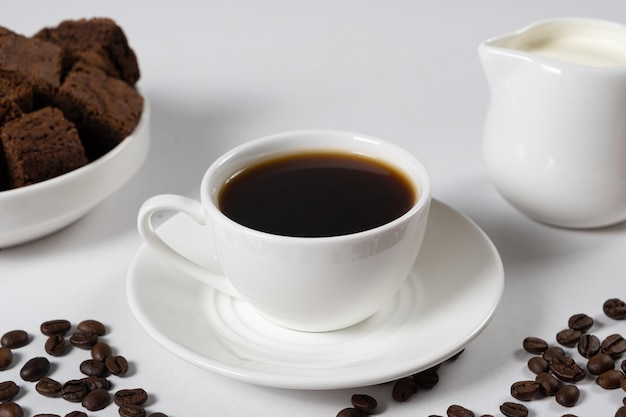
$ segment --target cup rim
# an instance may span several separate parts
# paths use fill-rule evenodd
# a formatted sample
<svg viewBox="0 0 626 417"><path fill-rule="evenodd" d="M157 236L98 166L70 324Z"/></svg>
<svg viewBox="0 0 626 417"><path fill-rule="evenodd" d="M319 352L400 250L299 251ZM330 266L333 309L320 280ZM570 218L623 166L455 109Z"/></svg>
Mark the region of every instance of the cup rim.
<svg viewBox="0 0 626 417"><path fill-rule="evenodd" d="M250 235L265 239L279 239L293 243L300 242L318 242L322 243L331 240L336 242L375 235L383 232L407 221L417 213L428 208L432 197L430 173L424 163L409 151L392 142L368 135L344 130L333 130L312 129L308 130L294 130L265 136L245 142L231 149L220 156L212 163L203 176L200 191L202 204L210 213L209 217L226 223L232 228L236 228L244 230ZM402 153L406 159L411 161L412 166L420 171L419 177L422 182L420 186L415 185L414 176L396 162L384 159L388 163L400 170L411 179L417 190L417 199L411 208L405 213L391 221L382 225L362 231L332 236L312 237L291 236L275 234L254 229L236 222L224 214L219 208L213 196L219 194L219 190L211 190L209 184L212 177L222 165L249 149L256 148L277 140L303 135L323 135L327 137L350 137L354 140L359 140L371 143L375 146L384 146L396 152ZM314 145L305 145L292 150L315 150L350 151L346 148ZM280 152L268 152L265 156L269 157L280 154ZM370 157L375 156L365 154Z"/></svg>

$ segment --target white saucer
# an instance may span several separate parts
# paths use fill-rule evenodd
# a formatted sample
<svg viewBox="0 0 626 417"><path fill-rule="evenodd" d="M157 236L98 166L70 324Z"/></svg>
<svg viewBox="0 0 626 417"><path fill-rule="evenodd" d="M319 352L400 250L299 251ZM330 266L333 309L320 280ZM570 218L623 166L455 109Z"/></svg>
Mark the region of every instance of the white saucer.
<svg viewBox="0 0 626 417"><path fill-rule="evenodd" d="M195 365L245 382L274 387L300 389L332 389L365 386L389 381L424 370L445 360L463 349L487 324L500 300L504 284L503 268L498 252L487 236L471 220L435 199L432 204L428 228L422 249L412 273L397 295L372 317L352 328L326 333L306 333L284 329L266 321L247 304L214 291L166 263L144 245L140 247L130 266L127 283L128 300L135 316L151 337L170 352ZM185 215L177 214L159 227L159 233L178 250L201 263L211 264L202 257L203 250L211 245L211 232L198 226Z"/></svg>

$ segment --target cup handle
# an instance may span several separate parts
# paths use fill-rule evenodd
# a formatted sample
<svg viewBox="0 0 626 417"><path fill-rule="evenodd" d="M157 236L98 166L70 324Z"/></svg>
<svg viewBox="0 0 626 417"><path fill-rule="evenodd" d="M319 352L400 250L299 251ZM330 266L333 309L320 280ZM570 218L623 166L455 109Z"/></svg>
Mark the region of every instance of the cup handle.
<svg viewBox="0 0 626 417"><path fill-rule="evenodd" d="M147 245L156 251L166 261L196 279L232 297L242 298L225 275L218 274L210 271L176 251L163 240L156 232L151 221L152 214L162 211L172 211L181 212L187 215L200 225L207 225L207 219L204 208L199 201L183 196L168 194L164 194L151 197L143 203L139 211L137 222L139 233Z"/></svg>

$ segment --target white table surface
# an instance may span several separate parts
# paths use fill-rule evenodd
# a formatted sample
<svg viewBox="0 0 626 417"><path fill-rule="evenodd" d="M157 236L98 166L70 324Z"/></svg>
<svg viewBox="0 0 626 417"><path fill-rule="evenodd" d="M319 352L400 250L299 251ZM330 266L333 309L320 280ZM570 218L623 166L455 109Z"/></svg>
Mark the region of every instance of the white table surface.
<svg viewBox="0 0 626 417"><path fill-rule="evenodd" d="M152 105L152 142L148 160L135 178L82 219L58 233L32 243L0 251L0 333L19 327L30 331L34 338L30 345L16 352L18 364L41 352L44 339L37 331L41 321L65 317L75 323L87 317L101 320L111 328L106 340L131 362L131 373L116 388L143 387L153 396L146 408L173 416L281 416L332 416L348 405L353 392L369 393L379 400L381 415L404 416L444 415L450 404L460 404L480 414L499 415L498 405L511 399L508 388L514 381L531 378L520 342L531 334L554 342L554 334L566 326L569 315L585 312L596 319L595 334L626 333L626 322L614 322L602 315L602 302L611 297L626 299L624 261L626 253L625 224L594 231L563 230L542 225L525 218L498 195L487 178L481 155L481 132L489 94L476 51L480 41L549 17L584 16L626 21L626 2L611 0L580 1L564 0L516 2L485 0L467 2L373 1L366 0L293 2L284 0L254 1L71 1L57 2L21 0L1 8L0 24L27 35L68 18L109 16L123 27L139 58L142 74L139 85ZM237 144L271 133L306 128L348 129L388 139L412 150L431 170L435 197L473 219L491 238L501 254L506 276L505 295L491 323L468 347L459 360L440 369L441 382L431 391L421 391L405 404L392 401L390 385L323 391L284 390L250 385L205 371L177 358L154 342L135 320L126 301L125 282L129 263L141 243L134 224L138 208L147 197L161 193L176 193L196 197L202 172L218 155ZM626 394L621 390L603 391L589 378L579 385L583 395L574 409L565 409L550 398L527 403L532 416L572 414L587 416L612 416ZM51 412L62 415L79 407L59 399L47 399L35 393L32 385L22 383L25 392L17 398L29 415ZM57 360L52 374L62 380L85 354L75 351ZM18 379L18 365L0 374L0 380ZM117 416L116 406L89 415Z"/></svg>

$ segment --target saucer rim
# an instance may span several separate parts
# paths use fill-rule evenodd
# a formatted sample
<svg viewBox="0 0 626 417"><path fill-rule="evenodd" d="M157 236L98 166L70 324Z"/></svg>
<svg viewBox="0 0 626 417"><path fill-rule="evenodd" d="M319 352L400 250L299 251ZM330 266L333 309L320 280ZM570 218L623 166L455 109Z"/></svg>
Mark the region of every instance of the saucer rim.
<svg viewBox="0 0 626 417"><path fill-rule="evenodd" d="M308 389L315 390L338 389L372 385L391 381L432 367L454 356L464 349L474 338L480 334L491 320L501 300L504 287L504 273L502 261L496 247L483 230L466 216L440 201L433 198L430 211L448 211L448 216L456 216L465 222L469 229L463 233L472 233L489 249L490 261L498 272L490 278L491 291L495 290L490 309L485 312L473 330L462 335L453 346L439 350L420 361L401 364L394 369L388 369L384 372L355 375L344 375L339 379L335 373L330 379L330 372L338 369L326 368L329 374L308 372L304 371L300 375L266 372L222 362L215 356L205 355L169 337L154 322L141 307L135 285L140 278L136 271L141 268L141 261L145 262L156 256L145 244L141 245L132 260L128 271L126 284L127 296L131 311L141 326L148 334L153 339L170 353L194 365L227 377L256 385L289 389ZM177 214L163 223L161 227L171 222L175 222L176 217L183 214ZM187 275L177 271L177 275ZM193 278L187 276L192 282ZM351 369L349 367L339 369ZM427 231L425 242L428 237Z"/></svg>

